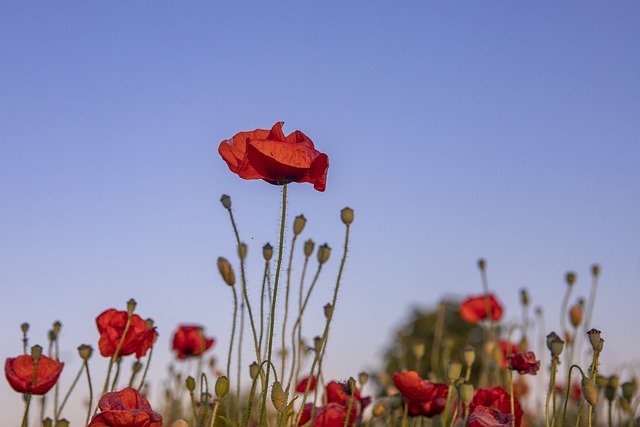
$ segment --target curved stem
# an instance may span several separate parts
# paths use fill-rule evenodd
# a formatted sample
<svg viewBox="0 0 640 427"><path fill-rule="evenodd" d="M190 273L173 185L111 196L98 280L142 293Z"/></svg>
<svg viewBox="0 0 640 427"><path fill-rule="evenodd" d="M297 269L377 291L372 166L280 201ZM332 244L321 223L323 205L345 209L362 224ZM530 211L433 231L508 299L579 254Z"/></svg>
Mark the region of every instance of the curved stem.
<svg viewBox="0 0 640 427"><path fill-rule="evenodd" d="M568 371L567 388L568 391L571 383L571 375L573 368L576 368L581 372L583 379L585 376L584 372L580 366L574 364L569 367ZM562 422L562 427L565 427L566 423L566 417L567 407L569 396L569 392L567 391L565 398L563 411ZM581 404L578 414L578 422L579 420L580 411L582 407L582 405ZM581 403L584 401L582 399Z"/></svg>

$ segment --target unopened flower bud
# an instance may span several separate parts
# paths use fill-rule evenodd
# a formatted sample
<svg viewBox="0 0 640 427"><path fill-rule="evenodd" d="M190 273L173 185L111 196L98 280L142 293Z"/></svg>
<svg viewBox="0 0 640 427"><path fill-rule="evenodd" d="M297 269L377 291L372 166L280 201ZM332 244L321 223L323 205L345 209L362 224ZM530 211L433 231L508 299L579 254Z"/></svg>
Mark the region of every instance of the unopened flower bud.
<svg viewBox="0 0 640 427"><path fill-rule="evenodd" d="M593 407L597 405L599 394L598 396L598 391L594 383L592 383L588 377L584 377L581 383L582 389L582 393L586 401Z"/></svg>
<svg viewBox="0 0 640 427"><path fill-rule="evenodd" d="M303 230L306 224L306 219L303 215L299 215L295 217L293 227L293 231L295 236L298 236Z"/></svg>
<svg viewBox="0 0 640 427"><path fill-rule="evenodd" d="M313 252L314 248L315 245L313 240L312 239L308 239L304 244L304 253L306 258L310 257Z"/></svg>
<svg viewBox="0 0 640 427"><path fill-rule="evenodd" d="M286 403L286 396L281 384L279 381L275 381L272 386L271 395L271 399L274 406L277 412L281 412L284 408Z"/></svg>
<svg viewBox="0 0 640 427"><path fill-rule="evenodd" d="M386 412L386 407L383 403L379 402L377 402L374 406L372 411L372 415L375 417L379 417L383 416Z"/></svg>
<svg viewBox="0 0 640 427"><path fill-rule="evenodd" d="M587 332L589 340L594 351L600 351L602 346L601 343L602 339L601 338L601 331L598 330L594 328Z"/></svg>
<svg viewBox="0 0 640 427"><path fill-rule="evenodd" d="M23 334L26 334L28 331L30 326L29 323L24 322L24 323L21 324L21 330Z"/></svg>
<svg viewBox="0 0 640 427"><path fill-rule="evenodd" d="M38 361L42 355L42 351L43 349L42 347L38 345L35 345L31 347L31 356L34 361Z"/></svg>
<svg viewBox="0 0 640 427"><path fill-rule="evenodd" d="M254 362L249 365L249 370L251 380L252 379L256 379L259 374L260 370L260 366L255 362Z"/></svg>
<svg viewBox="0 0 640 427"><path fill-rule="evenodd" d="M90 345L82 344L77 348L80 356L84 361L88 361L91 358L93 350L91 346Z"/></svg>
<svg viewBox="0 0 640 427"><path fill-rule="evenodd" d="M223 279L227 285L232 286L235 284L235 275L231 266L229 262L223 257L219 257L217 261L219 271Z"/></svg>
<svg viewBox="0 0 640 427"><path fill-rule="evenodd" d="M465 404L469 404L473 400L474 394L474 389L473 385L467 382L465 382L460 385L458 389L459 395L461 399Z"/></svg>
<svg viewBox="0 0 640 427"><path fill-rule="evenodd" d="M229 210L230 208L231 210L231 199L229 195L223 194L220 200L224 208Z"/></svg>
<svg viewBox="0 0 640 427"><path fill-rule="evenodd" d="M478 267L481 271L485 271L486 267L486 260L482 258L478 260Z"/></svg>
<svg viewBox="0 0 640 427"><path fill-rule="evenodd" d="M476 353L475 355L475 350L472 346L468 345L463 348L463 358L465 362L466 366L470 366L474 364Z"/></svg>
<svg viewBox="0 0 640 427"><path fill-rule="evenodd" d="M176 420L172 425L172 427L189 427L188 423L184 420L182 419L178 419L180 420Z"/></svg>
<svg viewBox="0 0 640 427"><path fill-rule="evenodd" d="M530 301L527 289L524 288L520 290L521 302L521 304L525 307L527 307L528 306Z"/></svg>
<svg viewBox="0 0 640 427"><path fill-rule="evenodd" d="M413 346L413 352L414 356L417 360L421 360L424 356L426 351L426 347L424 343L415 343Z"/></svg>
<svg viewBox="0 0 640 427"><path fill-rule="evenodd" d="M186 379L186 387L190 393L194 391L196 387L196 383L194 378L192 376L188 376Z"/></svg>
<svg viewBox="0 0 640 427"><path fill-rule="evenodd" d="M268 243L263 246L263 256L265 260L266 261L270 261L273 255L273 247Z"/></svg>
<svg viewBox="0 0 640 427"><path fill-rule="evenodd" d="M599 277L600 273L600 267L598 264L594 264L591 269L592 275L595 277Z"/></svg>
<svg viewBox="0 0 640 427"><path fill-rule="evenodd" d="M576 276L575 272L567 272L565 278L568 285L570 286L574 284L576 280Z"/></svg>
<svg viewBox="0 0 640 427"><path fill-rule="evenodd" d="M136 359L133 364L132 367L132 371L134 374L139 372L142 368L143 366L142 361L141 363L139 359Z"/></svg>
<svg viewBox="0 0 640 427"><path fill-rule="evenodd" d="M331 317L333 313L333 307L330 302L323 306L324 312L324 314L327 319L331 318Z"/></svg>
<svg viewBox="0 0 640 427"><path fill-rule="evenodd" d="M366 372L361 372L359 375L358 381L359 381L361 387L364 387L368 382L369 378L369 374Z"/></svg>
<svg viewBox="0 0 640 427"><path fill-rule="evenodd" d="M622 395L626 400L630 401L633 397L635 394L637 390L637 384L633 382L624 382L621 387L622 391Z"/></svg>
<svg viewBox="0 0 640 427"><path fill-rule="evenodd" d="M229 389L229 379L225 376L221 376L217 378L215 385L215 392L216 396L220 399L224 398L228 393Z"/></svg>
<svg viewBox="0 0 640 427"><path fill-rule="evenodd" d="M247 245L243 242L241 242L238 247L238 253L239 257L241 260L245 260L247 253Z"/></svg>
<svg viewBox="0 0 640 427"><path fill-rule="evenodd" d="M569 311L569 318L571 323L574 328L577 328L580 324L582 320L583 311L583 307L579 304L572 305Z"/></svg>
<svg viewBox="0 0 640 427"><path fill-rule="evenodd" d="M457 360L451 360L449 363L447 376L450 383L454 382L460 377L462 369L462 364Z"/></svg>
<svg viewBox="0 0 640 427"><path fill-rule="evenodd" d="M564 342L555 332L551 332L546 338L546 344L551 353L552 357L558 357L562 353L564 346Z"/></svg>
<svg viewBox="0 0 640 427"><path fill-rule="evenodd" d="M318 257L318 261L321 265L325 263L326 263L329 258L331 250L331 248L325 243L318 248L317 257Z"/></svg>
<svg viewBox="0 0 640 427"><path fill-rule="evenodd" d="M127 312L130 317L133 313L137 304L135 300L132 297L131 299L127 301Z"/></svg>
<svg viewBox="0 0 640 427"><path fill-rule="evenodd" d="M346 207L341 210L341 219L344 224L348 226L349 225L353 222L354 218L354 210L348 207Z"/></svg>

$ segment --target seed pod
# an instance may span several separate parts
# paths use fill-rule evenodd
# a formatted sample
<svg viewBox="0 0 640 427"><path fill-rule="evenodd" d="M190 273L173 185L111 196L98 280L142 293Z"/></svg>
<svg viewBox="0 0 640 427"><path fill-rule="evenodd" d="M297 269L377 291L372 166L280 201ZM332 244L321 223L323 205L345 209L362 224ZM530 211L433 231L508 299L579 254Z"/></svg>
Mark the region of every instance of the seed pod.
<svg viewBox="0 0 640 427"><path fill-rule="evenodd" d="M341 210L341 219L344 224L348 226L349 225L353 222L354 218L354 210L348 207L345 207L345 208Z"/></svg>
<svg viewBox="0 0 640 427"><path fill-rule="evenodd" d="M472 346L468 345L463 348L463 358L465 362L466 366L472 366L475 360L475 350Z"/></svg>
<svg viewBox="0 0 640 427"><path fill-rule="evenodd" d="M272 402L277 411L280 412L284 409L286 401L286 396L281 384L279 381L275 381L272 386L272 390L271 395Z"/></svg>
<svg viewBox="0 0 640 427"><path fill-rule="evenodd" d="M90 345L82 344L77 348L80 356L84 361L88 361L92 355L93 350L91 346Z"/></svg>
<svg viewBox="0 0 640 427"><path fill-rule="evenodd" d="M217 262L219 271L223 279L227 285L232 286L235 284L235 275L231 266L229 262L223 257L219 257Z"/></svg>
<svg viewBox="0 0 640 427"><path fill-rule="evenodd" d="M220 399L224 398L228 393L229 389L229 381L227 377L225 376L221 376L217 378L215 386L215 390L216 396Z"/></svg>
<svg viewBox="0 0 640 427"><path fill-rule="evenodd" d="M306 258L310 257L313 252L315 244L314 243L312 239L308 239L304 244L304 253Z"/></svg>
<svg viewBox="0 0 640 427"><path fill-rule="evenodd" d="M293 231L295 236L298 236L303 230L306 224L306 219L303 214L295 217L293 227Z"/></svg>
<svg viewBox="0 0 640 427"><path fill-rule="evenodd" d="M243 242L241 242L238 247L238 254L240 259L243 260L246 258L247 252L247 245Z"/></svg>
<svg viewBox="0 0 640 427"><path fill-rule="evenodd" d="M263 256L265 260L266 261L270 261L273 255L273 247L268 243L263 246Z"/></svg>
<svg viewBox="0 0 640 427"><path fill-rule="evenodd" d="M447 375L450 383L454 382L460 377L462 369L462 364L457 360L452 360L449 362Z"/></svg>
<svg viewBox="0 0 640 427"><path fill-rule="evenodd" d="M599 396L598 391L594 383L592 383L588 377L584 377L581 384L582 388L582 393L588 403L593 407L597 406Z"/></svg>
<svg viewBox="0 0 640 427"><path fill-rule="evenodd" d="M319 247L317 254L318 258L318 262L322 265L322 264L326 263L329 258L331 250L331 248L325 243Z"/></svg>
<svg viewBox="0 0 640 427"><path fill-rule="evenodd" d="M229 210L230 208L231 210L231 199L229 195L223 194L220 200L224 208Z"/></svg>

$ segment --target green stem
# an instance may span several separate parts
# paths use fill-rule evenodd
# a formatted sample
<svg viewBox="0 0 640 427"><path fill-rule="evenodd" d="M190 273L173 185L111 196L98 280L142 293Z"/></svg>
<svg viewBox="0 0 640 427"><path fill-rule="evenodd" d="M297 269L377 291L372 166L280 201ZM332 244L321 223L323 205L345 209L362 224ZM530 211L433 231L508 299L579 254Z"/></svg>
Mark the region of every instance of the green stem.
<svg viewBox="0 0 640 427"><path fill-rule="evenodd" d="M89 401L87 415L85 425L88 425L91 414L92 403L93 399L93 390L90 375L90 373L87 360L84 360L84 367L87 375L89 394Z"/></svg>
<svg viewBox="0 0 640 427"><path fill-rule="evenodd" d="M265 261L265 266L262 283L261 292L260 316L261 321L260 322L259 348L259 353L262 354L262 348L264 328L264 312L265 290L265 286L267 281L269 266L269 261Z"/></svg>
<svg viewBox="0 0 640 427"><path fill-rule="evenodd" d="M101 395L103 395L107 392L109 385L112 366L115 360L116 360L124 342L129 329L131 323L132 313L128 313L128 315L124 330L114 353L110 359L107 375L103 389ZM96 413L98 408L96 406Z"/></svg>
<svg viewBox="0 0 640 427"><path fill-rule="evenodd" d="M555 385L556 377L558 362L558 356L553 356L552 360L550 372L550 378L549 387L547 393L546 403L545 408L545 426L550 427L550 403L551 397L555 395Z"/></svg>
<svg viewBox="0 0 640 427"><path fill-rule="evenodd" d="M289 305L290 283L292 266L295 244L298 236L294 234L291 244L289 260L287 268L287 275L285 295L285 307L282 326L282 358L281 371L284 375L285 370L286 358L286 326L288 317Z"/></svg>
<svg viewBox="0 0 640 427"><path fill-rule="evenodd" d="M286 216L287 190L287 185L286 181L283 185L282 196L282 209L280 231L277 264L270 315L267 354L267 362L265 386L262 389L262 402L258 426L261 427L264 425L266 412L266 404L272 360L273 337L274 333L275 315L276 308L277 294L282 263L283 248L284 242L284 232Z"/></svg>
<svg viewBox="0 0 640 427"><path fill-rule="evenodd" d="M354 394L352 394L349 399L347 410L343 427L349 427L350 423L349 424L350 417L353 407L354 398Z"/></svg>
<svg viewBox="0 0 640 427"><path fill-rule="evenodd" d="M54 424L56 420L57 421L70 395L77 383L84 369L84 365L83 367L82 365L79 371L71 385L58 409L54 412Z"/></svg>
<svg viewBox="0 0 640 427"><path fill-rule="evenodd" d="M121 368L122 358L118 358L116 362L116 371L113 382L112 381L111 391L114 391L116 387L120 372Z"/></svg>
<svg viewBox="0 0 640 427"><path fill-rule="evenodd" d="M453 391L454 383L450 382L448 391L447 395L446 404L443 414L443 420L442 422L443 426L448 426L448 417L451 410L451 403Z"/></svg>
<svg viewBox="0 0 640 427"><path fill-rule="evenodd" d="M31 393L28 393L26 403L25 410L21 426L24 427L28 427L28 415L32 396Z"/></svg>
<svg viewBox="0 0 640 427"><path fill-rule="evenodd" d="M143 386L144 386L148 371L153 353L154 346L153 344L149 350L149 354L145 368L139 385L138 390L142 391Z"/></svg>
<svg viewBox="0 0 640 427"><path fill-rule="evenodd" d="M584 372L580 366L574 364L569 367L568 371L567 386L567 391L565 397L563 410L562 423L562 427L566 427L566 415L569 396L569 392L571 381L571 376L573 368L576 368L581 372L583 379L585 376ZM579 423L580 412L582 408L582 404L585 400L581 400L580 408L578 414L578 421Z"/></svg>
<svg viewBox="0 0 640 427"><path fill-rule="evenodd" d="M218 408L219 407L220 399L216 399L214 406L212 415L210 423L210 427L214 427L216 417Z"/></svg>
<svg viewBox="0 0 640 427"><path fill-rule="evenodd" d="M515 406L514 402L515 398L514 396L513 377L513 370L509 369L508 372L508 378L510 390L510 412L512 415L512 421L511 423L512 427L515 427Z"/></svg>

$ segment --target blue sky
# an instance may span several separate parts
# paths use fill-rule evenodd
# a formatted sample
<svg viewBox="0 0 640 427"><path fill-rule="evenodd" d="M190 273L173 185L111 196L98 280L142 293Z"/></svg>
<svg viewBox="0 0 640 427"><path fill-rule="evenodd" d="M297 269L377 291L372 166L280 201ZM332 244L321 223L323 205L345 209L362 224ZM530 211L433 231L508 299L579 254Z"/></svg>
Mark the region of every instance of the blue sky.
<svg viewBox="0 0 640 427"><path fill-rule="evenodd" d="M154 374L160 378L169 360L169 339L178 322L200 322L218 340L213 354L225 359L232 310L231 296L216 272L215 259L222 254L234 260L233 237L219 196L231 194L242 237L250 246L250 286L260 286L262 244L276 241L281 189L260 181L247 182L230 173L216 152L219 142L240 131L269 127L285 120L285 133L303 130L331 160L326 193L317 193L308 183L290 187L289 219L303 212L309 221L303 236L335 248L315 302L318 312L309 319L310 337L333 285L343 238L339 212L345 205L354 208L353 238L329 348L328 373L340 379L377 366L379 353L414 306L433 307L442 296L460 297L482 291L475 261L482 256L488 260L490 284L507 306L506 320L517 321L519 288L529 288L534 305L544 306L548 330L557 329L566 270L579 273L574 295L587 296L591 263L602 264L602 280L593 322L607 342L602 363L611 369L638 358L636 311L640 293L640 96L639 3L634 1L502 2L174 2L4 2L0 6L0 220L0 357L15 356L21 349L19 326L24 320L32 324L32 344L43 343L53 320L62 320L66 365L62 383L69 384L77 368L75 349L81 343L97 344L94 318L106 308L121 307L133 296L143 317L153 317L161 331ZM17 420L21 413L20 400L5 382L0 388L2 412ZM103 361L93 360L97 376Z"/></svg>

